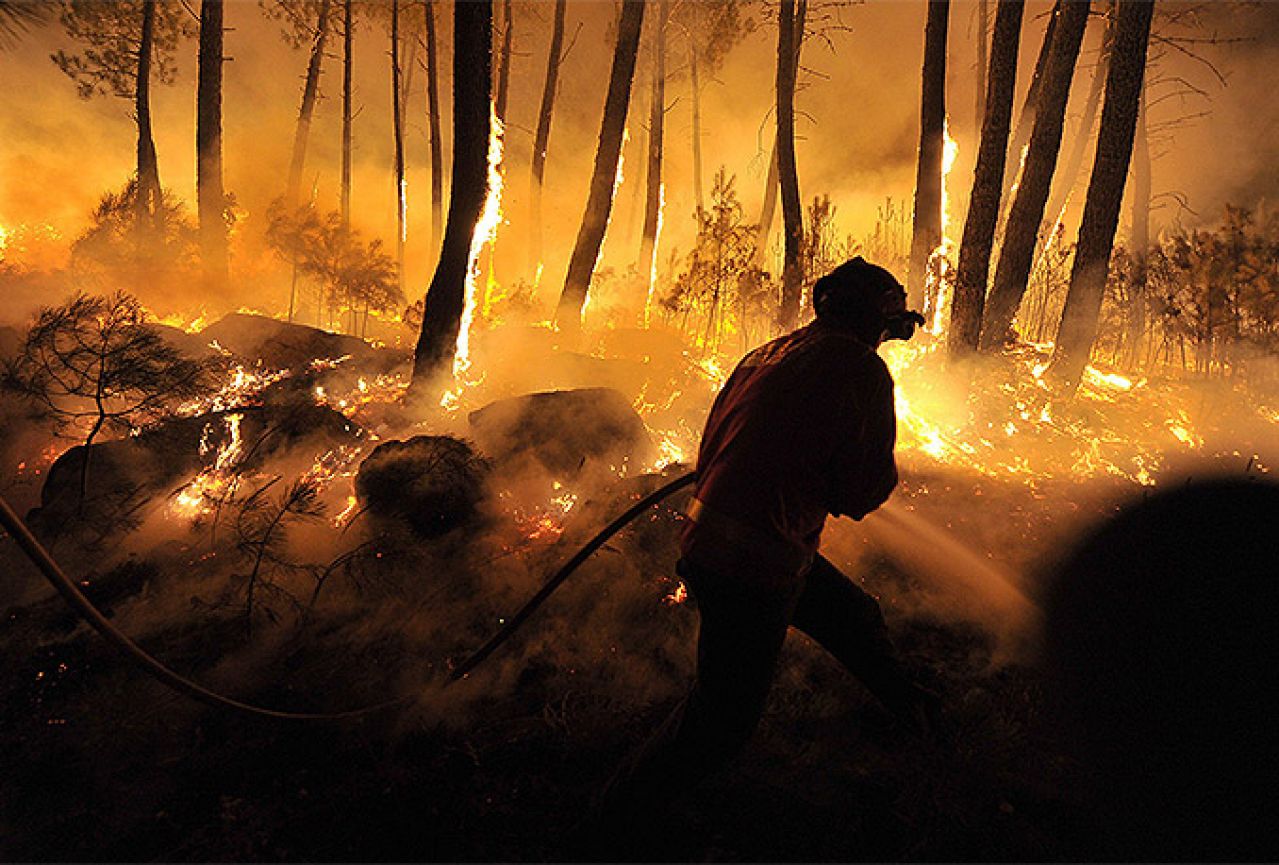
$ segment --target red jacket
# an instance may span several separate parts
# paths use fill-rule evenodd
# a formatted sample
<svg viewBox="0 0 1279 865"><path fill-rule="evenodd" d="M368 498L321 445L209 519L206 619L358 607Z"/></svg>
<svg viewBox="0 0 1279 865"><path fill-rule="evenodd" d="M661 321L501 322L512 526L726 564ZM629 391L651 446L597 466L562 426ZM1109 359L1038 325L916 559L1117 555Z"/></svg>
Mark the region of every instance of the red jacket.
<svg viewBox="0 0 1279 865"><path fill-rule="evenodd" d="M896 427L891 373L873 348L845 330L817 322L751 351L739 364L718 395L709 415L698 454L696 500L683 535L683 555L713 570L765 568L792 576L804 570L816 552L827 513L860 519L885 501L898 481L893 453Z"/></svg>

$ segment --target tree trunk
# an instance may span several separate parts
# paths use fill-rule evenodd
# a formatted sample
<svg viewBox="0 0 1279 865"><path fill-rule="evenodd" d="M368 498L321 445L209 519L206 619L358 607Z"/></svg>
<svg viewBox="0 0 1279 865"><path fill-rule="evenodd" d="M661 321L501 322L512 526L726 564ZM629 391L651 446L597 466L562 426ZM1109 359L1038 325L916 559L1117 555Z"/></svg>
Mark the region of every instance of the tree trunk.
<svg viewBox="0 0 1279 865"><path fill-rule="evenodd" d="M556 0L552 35L532 155L531 180L531 205L529 261L535 280L539 277L543 253L542 202L545 168L554 101L558 84L559 70L562 58L566 8L566 0Z"/></svg>
<svg viewBox="0 0 1279 865"><path fill-rule="evenodd" d="M135 98L135 113L138 132L137 147L137 178L136 215L139 229L144 230L149 217L154 228L158 229L163 218L162 195L159 176L157 155L152 130L149 95L156 8L156 0L143 0L141 30L136 77Z"/></svg>
<svg viewBox="0 0 1279 865"><path fill-rule="evenodd" d="M344 0L343 104L340 209L341 217L344 225L350 225L351 182L352 108L352 94L353 0Z"/></svg>
<svg viewBox="0 0 1279 865"><path fill-rule="evenodd" d="M1070 0L1062 5L1050 55L1043 75L1034 125L1022 173L1010 211L981 335L981 348L996 351L1010 337L1011 325L1026 290L1045 205L1060 148L1066 106L1089 10L1087 0Z"/></svg>
<svg viewBox="0 0 1279 865"><path fill-rule="evenodd" d="M948 348L953 355L975 351L978 347L989 269L989 264L999 207L1015 87L1020 31L1024 8L1023 0L998 0L987 82L986 106L972 192L962 239L948 338Z"/></svg>
<svg viewBox="0 0 1279 865"><path fill-rule="evenodd" d="M770 154L768 173L764 189L764 194L758 226L754 256L757 267L763 265L775 212L779 186L777 140L776 136ZM802 0L796 5L795 25L794 30L797 35L798 43L794 48L794 59L795 73L797 77L805 30L807 0Z"/></svg>
<svg viewBox="0 0 1279 865"><path fill-rule="evenodd" d="M1087 146L1100 106L1114 35L1114 21L1113 14L1104 34L1102 48L1092 79L1078 129L1063 169L1056 173L1052 196L1045 214L1048 220L1060 221L1076 182L1087 150ZM1055 229L1055 222L1049 222L1047 228Z"/></svg>
<svg viewBox="0 0 1279 865"><path fill-rule="evenodd" d="M1050 15L1027 93L1010 144L1010 156L1006 167L1001 200L1010 201L1010 191L1022 166L1022 153L1029 143L1035 119L1038 113L1039 97L1053 42L1061 15L1062 0L1055 0ZM1073 3L1081 0L1069 0Z"/></svg>
<svg viewBox="0 0 1279 865"><path fill-rule="evenodd" d="M440 242L443 220L443 165L440 114L441 110L438 89L438 61L435 26L435 0L426 0L423 5L425 20L425 31L427 55L427 82L430 144L431 179L432 249L437 248Z"/></svg>
<svg viewBox="0 0 1279 865"><path fill-rule="evenodd" d="M702 172L700 91L698 57L696 44L690 35L690 82L691 86L693 179L697 214L699 219L704 207Z"/></svg>
<svg viewBox="0 0 1279 865"><path fill-rule="evenodd" d="M291 206L296 202L301 180L312 117L318 93L318 88L328 29L328 17L331 5L330 0L323 0L317 16L317 31L309 59L300 109L293 144L286 189L286 201Z"/></svg>
<svg viewBox="0 0 1279 865"><path fill-rule="evenodd" d="M201 0L200 15L197 98L197 193L201 258L207 286L215 289L225 285L228 275L226 222L224 216L226 204L222 173L222 108L223 22L224 0Z"/></svg>
<svg viewBox="0 0 1279 865"><path fill-rule="evenodd" d="M1139 347L1145 328L1146 295L1148 278L1147 262L1150 243L1150 212L1152 185L1147 113L1148 83L1143 79L1134 145L1132 226L1129 244L1132 261L1131 291L1127 321L1128 363L1135 365L1139 357Z"/></svg>
<svg viewBox="0 0 1279 865"><path fill-rule="evenodd" d="M644 11L644 0L623 0L616 46L588 199L557 309L556 322L563 331L573 335L580 330L582 313L596 262L599 256L613 201L614 188Z"/></svg>
<svg viewBox="0 0 1279 865"><path fill-rule="evenodd" d="M397 257L397 280L399 288L403 291L403 279L405 248L407 237L407 197L404 150L401 67L400 62L399 13L399 0L391 0L391 67L395 188L397 227L396 243Z"/></svg>
<svg viewBox="0 0 1279 865"><path fill-rule="evenodd" d="M425 396L430 385L448 370L454 359L466 300L466 287L475 230L488 193L488 153L491 127L492 69L492 0L458 0L454 5L453 116L454 151L449 209L438 263L424 302L422 327L415 351L411 390L415 396Z"/></svg>
<svg viewBox="0 0 1279 865"><path fill-rule="evenodd" d="M797 69L796 58L802 33L796 29L797 15L795 0L783 0L779 7L778 59L776 77L776 111L777 123L776 142L778 174L783 216L784 249L781 298L777 318L778 329L784 332L794 328L798 316L803 277L800 256L803 232L801 199L799 190L794 142L794 99Z"/></svg>
<svg viewBox="0 0 1279 865"><path fill-rule="evenodd" d="M910 305L917 306L923 302L929 261L932 254L942 242L942 191L946 110L945 102L946 52L949 11L949 0L929 0L922 77L920 136L914 203L912 241L908 270L908 292Z"/></svg>
<svg viewBox="0 0 1279 865"><path fill-rule="evenodd" d="M984 126L985 109L988 84L987 73L989 63L988 59L989 17L989 0L979 0L977 11L977 25L978 31L976 69L975 108L975 127L979 135Z"/></svg>
<svg viewBox="0 0 1279 865"><path fill-rule="evenodd" d="M507 106L510 76L510 67L512 56L512 35L513 31L512 4L511 0L503 0L502 11L502 37L499 62L497 72L497 86L494 110L498 120L505 124L507 117Z"/></svg>
<svg viewBox="0 0 1279 865"><path fill-rule="evenodd" d="M1108 72L1105 98L1093 170L1089 185L1071 278L1051 367L1054 377L1073 389L1086 366L1096 333L1121 202L1132 153L1154 4L1145 0L1119 0L1114 51Z"/></svg>
<svg viewBox="0 0 1279 865"><path fill-rule="evenodd" d="M648 322L649 308L653 286L662 198L662 168L665 104L664 88L665 70L665 48L668 7L666 0L659 0L653 47L654 61L650 99L645 205L638 270L647 285L643 321Z"/></svg>

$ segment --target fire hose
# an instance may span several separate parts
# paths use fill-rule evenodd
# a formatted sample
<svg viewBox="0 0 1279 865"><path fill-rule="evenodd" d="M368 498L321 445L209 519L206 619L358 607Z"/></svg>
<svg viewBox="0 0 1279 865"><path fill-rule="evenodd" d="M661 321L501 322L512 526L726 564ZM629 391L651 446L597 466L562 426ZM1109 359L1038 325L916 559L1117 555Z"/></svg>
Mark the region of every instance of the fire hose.
<svg viewBox="0 0 1279 865"><path fill-rule="evenodd" d="M74 611L112 644L149 674L173 690L204 704L256 717L293 721L333 721L357 718L411 702L414 697L401 697L341 712L321 713L288 712L242 702L210 690L173 670L147 652L111 622L84 594L6 501L0 496L0 524L42 574L64 598ZM689 472L670 481L632 505L586 543L551 576L537 593L528 601L485 643L452 669L445 686L466 677L515 633L519 628L589 557L636 517L694 481L696 474Z"/></svg>

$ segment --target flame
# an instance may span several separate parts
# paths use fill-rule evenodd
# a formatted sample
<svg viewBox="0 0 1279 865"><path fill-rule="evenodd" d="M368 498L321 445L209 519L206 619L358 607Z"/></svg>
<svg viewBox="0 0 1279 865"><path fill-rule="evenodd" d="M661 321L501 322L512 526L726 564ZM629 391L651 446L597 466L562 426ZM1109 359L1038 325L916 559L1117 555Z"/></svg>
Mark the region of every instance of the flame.
<svg viewBox="0 0 1279 865"><path fill-rule="evenodd" d="M657 279L657 269L658 251L664 222L665 196L665 183L659 183L659 202L650 268L648 276L648 288L645 301L643 320L643 326L646 328L650 327L652 302Z"/></svg>
<svg viewBox="0 0 1279 865"><path fill-rule="evenodd" d="M470 347L470 332L477 302L478 261L484 246L494 240L501 220L501 201L503 182L501 167L503 152L504 131L502 123L497 116L495 107L490 105L490 134L487 157L488 163L488 192L483 209L474 229L469 250L465 291L465 304L460 323L453 366L453 375L460 388L465 373L471 368Z"/></svg>
<svg viewBox="0 0 1279 865"><path fill-rule="evenodd" d="M239 479L235 469L243 454L243 444L241 430L243 414L237 412L224 416L226 439L218 447L212 464L203 469L170 500L169 513L174 516L191 519L213 512L216 503L233 493ZM213 423L208 423L203 429L199 449L200 455L207 455L212 449L211 438Z"/></svg>

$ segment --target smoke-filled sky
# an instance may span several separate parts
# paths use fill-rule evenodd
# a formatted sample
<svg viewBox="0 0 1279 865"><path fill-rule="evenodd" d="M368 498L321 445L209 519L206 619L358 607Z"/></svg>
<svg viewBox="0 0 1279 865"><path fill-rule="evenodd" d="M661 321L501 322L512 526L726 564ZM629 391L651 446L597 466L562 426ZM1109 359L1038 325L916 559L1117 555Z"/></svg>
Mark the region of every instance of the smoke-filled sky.
<svg viewBox="0 0 1279 865"><path fill-rule="evenodd" d="M840 233L861 237L873 229L878 206L889 198L907 204L912 194L925 4L911 0L871 0L860 5L812 4L798 99L798 162L802 197L831 194ZM1180 117L1209 113L1155 136L1154 193L1181 193L1196 215L1169 205L1155 214L1155 227L1214 221L1226 202L1251 206L1279 190L1274 144L1279 107L1272 95L1279 64L1279 3L1206 4L1201 27L1163 25L1155 44L1151 123L1158 130ZM51 51L75 48L55 20L0 52L5 97L0 104L0 226L51 224L64 240L75 238L102 192L120 187L134 168L135 129L129 100L109 97L79 100L72 82L49 61ZM228 0L224 114L225 184L243 207L247 236L271 199L282 192L307 56L280 39L280 27L253 0ZM615 3L580 0L569 3L567 56L550 140L545 211L548 285L558 285L581 216L610 66ZM734 176L748 219L758 213L773 128L771 111L776 57L775 7L744 2L741 17L754 25L702 87L704 185L721 164ZM388 30L384 10L365 11L355 44L355 221L365 232L393 242L394 224ZM545 67L552 2L515 2L504 225L498 237L499 271L524 274L529 152ZM674 28L669 36L665 227L658 258L664 268L672 249L688 250L693 233L692 130L686 39ZM975 151L975 0L952 2L948 78L949 127L961 150L949 183L954 212L951 234L957 238ZM180 45L175 83L154 88L153 105L161 180L189 203L194 199L195 40ZM642 47L633 97L623 175L602 263L624 269L637 255L648 95L649 50ZM410 212L407 284L411 297L423 291L431 271L425 72L413 69L407 131ZM340 42L330 41L304 179L323 209L336 208L340 143ZM1023 29L1019 105L1044 29L1049 0L1030 0ZM1091 76L1102 26L1094 20L1087 35L1070 110L1076 116ZM448 111L451 29L446 20L439 32L443 47L441 91ZM404 3L404 16L415 32L421 31L421 5ZM1207 40L1216 33L1219 44L1166 44L1164 36ZM1206 63L1183 54L1183 46L1201 54L1225 79L1224 85ZM1161 1L1165 15L1189 6ZM44 258L56 261L59 244Z"/></svg>

